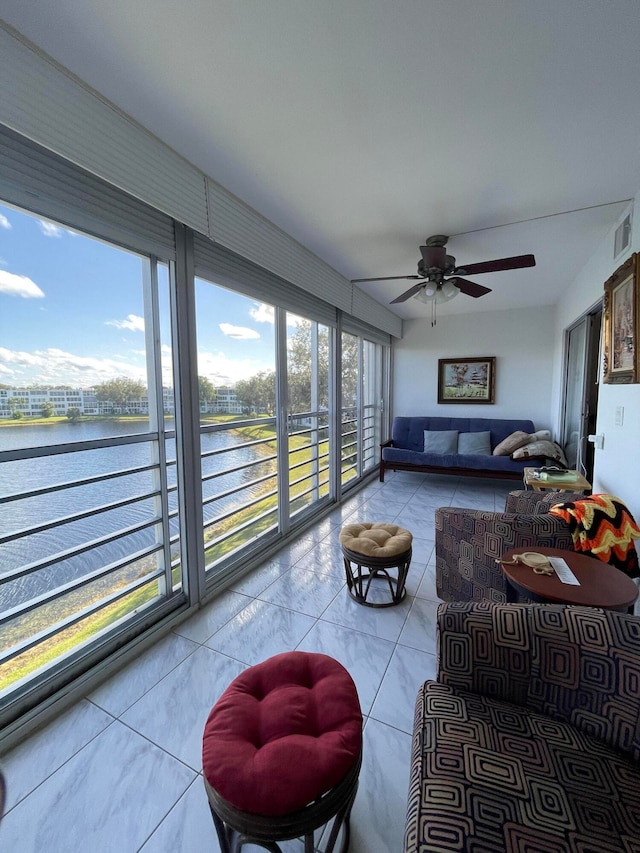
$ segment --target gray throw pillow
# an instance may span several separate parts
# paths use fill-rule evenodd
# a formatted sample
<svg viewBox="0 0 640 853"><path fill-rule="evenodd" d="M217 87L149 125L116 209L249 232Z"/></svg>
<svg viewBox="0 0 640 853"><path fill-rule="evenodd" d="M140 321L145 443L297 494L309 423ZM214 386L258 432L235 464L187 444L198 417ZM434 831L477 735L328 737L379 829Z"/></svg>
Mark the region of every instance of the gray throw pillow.
<svg viewBox="0 0 640 853"><path fill-rule="evenodd" d="M481 432L460 433L458 439L458 453L470 455L491 455L491 435L490 431L485 431Z"/></svg>
<svg viewBox="0 0 640 853"><path fill-rule="evenodd" d="M434 431L424 430L424 453L451 454L457 453L458 435L458 430Z"/></svg>

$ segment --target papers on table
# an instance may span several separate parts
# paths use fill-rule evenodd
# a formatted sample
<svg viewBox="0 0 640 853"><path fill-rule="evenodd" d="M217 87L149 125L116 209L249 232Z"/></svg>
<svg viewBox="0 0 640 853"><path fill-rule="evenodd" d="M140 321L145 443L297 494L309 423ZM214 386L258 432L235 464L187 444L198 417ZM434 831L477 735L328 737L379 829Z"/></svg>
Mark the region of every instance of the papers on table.
<svg viewBox="0 0 640 853"><path fill-rule="evenodd" d="M562 583L573 585L580 585L580 583L566 562L563 558L549 556L548 560Z"/></svg>

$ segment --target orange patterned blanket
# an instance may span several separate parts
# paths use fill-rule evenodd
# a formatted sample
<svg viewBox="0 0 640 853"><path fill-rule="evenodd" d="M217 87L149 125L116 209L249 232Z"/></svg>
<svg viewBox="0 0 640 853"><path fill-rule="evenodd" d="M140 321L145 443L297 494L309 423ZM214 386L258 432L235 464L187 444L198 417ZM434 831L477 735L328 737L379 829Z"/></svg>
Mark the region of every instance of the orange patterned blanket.
<svg viewBox="0 0 640 853"><path fill-rule="evenodd" d="M605 494L597 494L584 499L558 504L550 508L549 512L562 518L569 526L572 536L575 550L587 553L616 567L632 577L640 576L638 557L633 540L640 537L640 529L625 505L619 498Z"/></svg>

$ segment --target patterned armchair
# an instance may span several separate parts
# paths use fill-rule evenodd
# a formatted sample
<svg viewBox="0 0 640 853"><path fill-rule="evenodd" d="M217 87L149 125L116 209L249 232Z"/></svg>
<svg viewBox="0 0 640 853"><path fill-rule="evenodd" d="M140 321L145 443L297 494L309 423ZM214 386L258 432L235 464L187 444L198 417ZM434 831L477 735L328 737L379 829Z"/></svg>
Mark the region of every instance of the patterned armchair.
<svg viewBox="0 0 640 853"><path fill-rule="evenodd" d="M442 507L436 510L435 521L436 585L438 597L445 601L478 601L486 599L496 602L506 602L506 588L501 566L495 562L509 549L518 548L533 550L537 547L552 547L573 550L573 541L567 524L560 518L549 513L550 507L561 502L582 499L584 494L564 491L558 492L513 491L508 495L504 513L492 512L466 508Z"/></svg>
<svg viewBox="0 0 640 853"><path fill-rule="evenodd" d="M617 612L563 605L468 603L441 604L438 614L438 681L426 681L417 695L404 853L424 853L435 850L520 851L592 851L607 852L640 850L640 811L637 806L640 770L640 618Z"/></svg>

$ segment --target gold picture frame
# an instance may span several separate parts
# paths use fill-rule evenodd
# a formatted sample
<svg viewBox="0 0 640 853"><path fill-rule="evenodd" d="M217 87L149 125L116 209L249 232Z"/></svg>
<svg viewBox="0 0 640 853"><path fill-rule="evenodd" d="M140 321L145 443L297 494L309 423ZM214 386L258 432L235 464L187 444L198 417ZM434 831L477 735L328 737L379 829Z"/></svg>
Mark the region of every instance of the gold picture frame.
<svg viewBox="0 0 640 853"><path fill-rule="evenodd" d="M640 296L638 283L640 264L640 255L636 252L624 262L604 284L604 313L603 382L609 384L630 384L640 382L639 359L639 340L638 335L640 311Z"/></svg>
<svg viewBox="0 0 640 853"><path fill-rule="evenodd" d="M493 404L495 400L495 369L496 357L475 357L471 358L462 358L438 359L438 403L460 403Z"/></svg>

